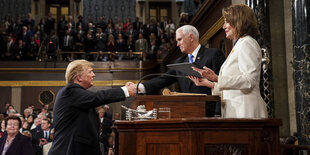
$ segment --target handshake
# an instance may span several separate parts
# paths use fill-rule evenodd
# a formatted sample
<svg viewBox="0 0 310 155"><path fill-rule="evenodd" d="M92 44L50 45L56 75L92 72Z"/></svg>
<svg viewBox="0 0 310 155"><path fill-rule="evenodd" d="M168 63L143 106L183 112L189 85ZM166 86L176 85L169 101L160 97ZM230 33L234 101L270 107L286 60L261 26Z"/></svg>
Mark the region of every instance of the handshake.
<svg viewBox="0 0 310 155"><path fill-rule="evenodd" d="M129 95L130 96L135 96L136 95L137 85L137 84L132 83L134 82L127 82L125 85L126 89L127 88ZM137 90L140 91L140 89Z"/></svg>

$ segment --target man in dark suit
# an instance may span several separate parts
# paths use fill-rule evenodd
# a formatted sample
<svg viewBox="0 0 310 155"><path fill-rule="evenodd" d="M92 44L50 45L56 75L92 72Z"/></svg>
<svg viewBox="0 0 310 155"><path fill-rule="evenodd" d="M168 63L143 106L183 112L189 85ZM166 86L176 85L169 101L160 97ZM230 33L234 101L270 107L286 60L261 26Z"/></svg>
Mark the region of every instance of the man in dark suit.
<svg viewBox="0 0 310 155"><path fill-rule="evenodd" d="M135 22L133 22L132 26L133 24L133 28L136 32L137 31L139 30L141 25L142 25L142 22L139 21L139 17L136 17Z"/></svg>
<svg viewBox="0 0 310 155"><path fill-rule="evenodd" d="M109 143L108 140L109 137L112 132L111 126L111 119L105 116L106 113L104 109L99 109L98 111L100 123L100 127L99 138L101 151L103 154L107 154L108 152Z"/></svg>
<svg viewBox="0 0 310 155"><path fill-rule="evenodd" d="M43 146L49 142L53 141L52 140L50 137L51 130L50 126L51 128L51 122L49 118L44 118L43 120L42 118L41 126L42 130L41 130L35 134L33 138L34 138L35 146L35 154L38 155L42 155L42 152Z"/></svg>
<svg viewBox="0 0 310 155"><path fill-rule="evenodd" d="M213 69L217 74L219 71L221 66L225 59L223 52L217 49L205 48L199 44L199 34L196 28L190 25L186 25L179 28L176 32L176 36L177 46L180 48L181 52L185 54L176 60L175 63L179 63L190 62L197 64L199 66L206 66ZM152 94L163 88L172 84L178 81L179 87L181 92L188 93L202 93L206 94L211 95L211 89L206 87L196 86L190 79L186 78L180 78L164 76L160 76L160 77L152 79L148 81L139 86L139 91L142 93ZM220 104L210 103L206 103L206 116L211 117L215 115L220 115ZM174 70L168 70L167 74L184 76L184 73ZM214 109L217 108L217 110Z"/></svg>
<svg viewBox="0 0 310 155"><path fill-rule="evenodd" d="M65 74L67 86L59 90L54 105L54 120L53 122L55 131L53 140L49 155L100 155L99 138L99 122L98 115L95 110L95 108L103 104L125 100L126 97L133 96L135 95L135 85L132 83L126 83L126 86L120 88L116 88L105 90L101 90L94 92L87 90L89 88L93 85L93 80L95 76L93 72L93 63L83 60L76 60L69 63Z"/></svg>

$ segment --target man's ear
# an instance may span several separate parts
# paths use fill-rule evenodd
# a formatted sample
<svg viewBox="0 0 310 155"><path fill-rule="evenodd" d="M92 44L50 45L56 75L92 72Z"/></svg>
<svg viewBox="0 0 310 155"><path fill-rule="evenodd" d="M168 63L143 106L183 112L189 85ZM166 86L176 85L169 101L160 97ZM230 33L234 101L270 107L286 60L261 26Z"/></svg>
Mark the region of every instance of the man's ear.
<svg viewBox="0 0 310 155"><path fill-rule="evenodd" d="M190 34L189 36L192 43L194 40L195 39L193 34Z"/></svg>
<svg viewBox="0 0 310 155"><path fill-rule="evenodd" d="M81 82L82 80L81 76L79 75L77 75L76 78L78 82Z"/></svg>

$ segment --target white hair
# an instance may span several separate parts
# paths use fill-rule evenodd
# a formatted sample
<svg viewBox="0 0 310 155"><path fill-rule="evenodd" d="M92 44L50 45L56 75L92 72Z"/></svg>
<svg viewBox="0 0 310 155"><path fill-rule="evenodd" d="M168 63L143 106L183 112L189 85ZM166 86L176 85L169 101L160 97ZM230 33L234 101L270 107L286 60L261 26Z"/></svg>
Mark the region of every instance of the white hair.
<svg viewBox="0 0 310 155"><path fill-rule="evenodd" d="M181 27L176 30L176 32L182 31L182 33L186 36L187 36L191 34L193 34L194 37L198 40L199 40L199 33L198 31L194 26L190 25L185 25Z"/></svg>
<svg viewBox="0 0 310 155"><path fill-rule="evenodd" d="M108 108L109 110L109 106L108 105L104 105L104 108Z"/></svg>

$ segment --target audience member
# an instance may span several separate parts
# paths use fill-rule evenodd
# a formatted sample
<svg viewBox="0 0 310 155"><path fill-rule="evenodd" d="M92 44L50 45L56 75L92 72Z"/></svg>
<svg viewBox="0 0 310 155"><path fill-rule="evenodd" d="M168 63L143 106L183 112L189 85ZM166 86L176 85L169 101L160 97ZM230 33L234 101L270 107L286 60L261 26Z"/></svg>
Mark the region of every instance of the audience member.
<svg viewBox="0 0 310 155"><path fill-rule="evenodd" d="M114 61L116 56L115 52L116 50L116 45L115 40L113 34L109 34L108 39L106 45L107 43L107 51L112 53L109 54L109 59L110 61Z"/></svg>
<svg viewBox="0 0 310 155"><path fill-rule="evenodd" d="M50 138L51 126L51 122L49 118L44 118L43 120L42 118L41 129L43 130L41 130L35 134L34 139L35 144L34 142L35 146L36 144L35 151L36 155L42 155L43 146L47 144L47 143L53 141Z"/></svg>
<svg viewBox="0 0 310 155"><path fill-rule="evenodd" d="M1 121L0 119L1 124L0 125L1 125L0 134L0 138L3 137L6 132L5 124L5 120L3 118Z"/></svg>
<svg viewBox="0 0 310 155"><path fill-rule="evenodd" d="M10 109L8 113L8 116L15 116L17 113L15 109Z"/></svg>
<svg viewBox="0 0 310 155"><path fill-rule="evenodd" d="M54 31L55 29L55 21L56 23L55 17L54 19L49 11L46 21L46 25L47 25L45 29L45 33L48 35L51 35L51 31Z"/></svg>
<svg viewBox="0 0 310 155"><path fill-rule="evenodd" d="M142 24L139 20L139 17L136 17L135 20L136 21L132 23L133 27L133 29L137 31L140 30Z"/></svg>
<svg viewBox="0 0 310 155"><path fill-rule="evenodd" d="M114 116L112 120L112 127L114 124L115 120L120 120L120 113L119 112L115 112L113 116Z"/></svg>
<svg viewBox="0 0 310 155"><path fill-rule="evenodd" d="M96 51L106 51L107 47L106 46L107 36L106 34L102 32L102 28L98 27L97 29L95 41L96 47Z"/></svg>
<svg viewBox="0 0 310 155"><path fill-rule="evenodd" d="M37 54L39 50L39 46L40 46L37 42L41 43L40 42L40 40L38 40L37 36L37 34L35 34L35 35L31 37L30 40L30 41L27 45L26 43L25 59L26 60L35 61L37 57ZM37 40L35 40L35 36L36 36L36 38Z"/></svg>
<svg viewBox="0 0 310 155"><path fill-rule="evenodd" d="M148 44L146 39L144 39L144 37L142 33L139 34L139 38L135 43L135 50L139 52L143 52L143 60L146 60L146 53L148 49Z"/></svg>
<svg viewBox="0 0 310 155"><path fill-rule="evenodd" d="M16 46L12 37L10 36L8 36L6 46L6 48L4 52L1 56L3 60L12 60L14 59L15 51Z"/></svg>
<svg viewBox="0 0 310 155"><path fill-rule="evenodd" d="M26 121L28 120L24 120L23 122L22 120L22 127L20 131L22 132L28 130L30 133L30 127L28 122Z"/></svg>
<svg viewBox="0 0 310 155"><path fill-rule="evenodd" d="M29 119L27 118L31 116L31 110L29 108L25 108L27 109L24 109L23 117L26 121L27 120Z"/></svg>
<svg viewBox="0 0 310 155"><path fill-rule="evenodd" d="M103 107L105 114L104 112L104 117L106 117L110 120L112 121L112 114L110 113L110 109L109 105L104 105Z"/></svg>
<svg viewBox="0 0 310 155"><path fill-rule="evenodd" d="M189 18L187 13L183 12L180 14L179 27L181 27L188 24L189 22Z"/></svg>
<svg viewBox="0 0 310 155"><path fill-rule="evenodd" d="M99 135L100 147L103 154L107 154L109 145L108 140L109 137L112 131L111 126L111 120L105 116L105 110L103 109L99 109L98 114L99 114L100 126Z"/></svg>
<svg viewBox="0 0 310 155"><path fill-rule="evenodd" d="M106 24L105 20L103 16L101 16L100 15L99 20L97 23L97 29L98 27L101 28L103 30L105 30L107 26L107 22Z"/></svg>
<svg viewBox="0 0 310 155"><path fill-rule="evenodd" d="M23 135L19 132L20 127L21 129L21 123L22 125L20 118L16 116L10 116L5 119L5 126L7 134L0 138L0 153L3 155L32 155L33 153L33 149L30 138Z"/></svg>
<svg viewBox="0 0 310 155"><path fill-rule="evenodd" d="M126 33L129 27L130 24L131 26L131 19L129 18L127 18L125 23L123 25L123 31Z"/></svg>
<svg viewBox="0 0 310 155"><path fill-rule="evenodd" d="M32 14L30 13L28 13L27 17L28 18L23 21L23 26L26 26L27 28L28 24L29 26L30 24L32 29L35 25L35 21L32 17Z"/></svg>
<svg viewBox="0 0 310 155"><path fill-rule="evenodd" d="M24 42L22 41L24 40L18 40L18 43L15 49L14 54L14 59L17 60L24 60L25 58L25 57L27 50Z"/></svg>
<svg viewBox="0 0 310 155"><path fill-rule="evenodd" d="M11 108L10 106L12 105L10 103L6 103L4 106L5 111L3 112L2 112L5 118L6 116L7 118L8 114L9 109L13 109L14 109L13 105ZM9 107L10 107L10 108L9 108Z"/></svg>
<svg viewBox="0 0 310 155"><path fill-rule="evenodd" d="M76 35L75 42L75 49L76 51L80 51L84 50L84 39L81 33L77 33ZM80 56L79 58L81 58Z"/></svg>
<svg viewBox="0 0 310 155"><path fill-rule="evenodd" d="M127 47L127 43L126 42L123 38L123 35L122 34L118 34L118 37L116 41L116 51L121 52L126 52L128 51ZM120 60L122 60L124 56L123 54L120 54L118 58Z"/></svg>
<svg viewBox="0 0 310 155"><path fill-rule="evenodd" d="M117 21L115 25L115 29L118 29L122 31L123 29L123 24L120 19L121 18L117 18Z"/></svg>
<svg viewBox="0 0 310 155"><path fill-rule="evenodd" d="M43 145L43 155L48 155L48 153L52 145L52 141L48 142L47 144ZM54 129L53 127L50 131L49 139L50 138L52 140L53 140L54 134Z"/></svg>
<svg viewBox="0 0 310 155"><path fill-rule="evenodd" d="M61 51L73 52L74 51L86 51L86 56L79 54L81 53L64 55L62 60L69 61L84 58L88 60L95 60L95 54L90 52L100 51L105 52L110 51L106 47L109 41L107 41L109 34L113 34L114 38L118 38L120 33L122 34L122 38L127 47L119 49L119 44L115 43L116 51L124 52L128 51L130 52L129 57L124 57L124 55L119 54L119 60L127 58L132 59L136 58L132 52L137 52L133 45L129 46L131 42L135 43L139 38L139 33L141 33L147 41L148 45L150 45L152 41L149 34L154 33L157 47L161 45L161 38L163 37L167 40L174 37L172 33L174 27L168 32L169 21L160 22L153 19L143 24L139 21L139 17L135 18L135 22L131 22L128 17L124 25L119 17L115 25L111 17L107 23L104 21L104 17L100 16L96 24L94 24L94 18L90 16L86 27L82 16L79 16L76 23L69 14L67 21L65 16L62 16L61 20L57 23L57 35L56 35L54 26L55 20L49 12L48 15L41 18L40 22L36 25L33 25L31 14L28 14L29 18L22 20L20 16L16 16L16 22L12 21L8 16L6 17L7 33L3 36L9 38L0 40L1 44L4 48L0 48L5 50L1 51L0 59L9 61L16 60L29 60L33 61L38 60L42 60L42 52L38 49L46 49L47 61L57 61L58 49L60 46ZM17 46L19 40L23 40L23 46ZM97 54L96 59L100 60L101 54ZM40 48L41 45L45 47ZM56 38L51 40L52 37Z"/></svg>

